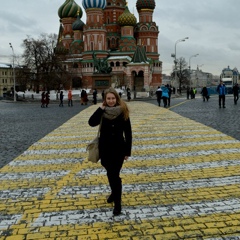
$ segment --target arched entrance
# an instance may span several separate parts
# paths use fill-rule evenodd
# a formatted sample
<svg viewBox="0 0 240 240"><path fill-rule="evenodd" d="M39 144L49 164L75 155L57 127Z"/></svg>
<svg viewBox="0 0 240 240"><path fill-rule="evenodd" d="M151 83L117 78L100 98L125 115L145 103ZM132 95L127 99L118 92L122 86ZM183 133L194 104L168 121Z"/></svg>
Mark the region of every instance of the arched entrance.
<svg viewBox="0 0 240 240"><path fill-rule="evenodd" d="M144 91L144 73L143 71L139 71L139 73L138 73L135 71L132 72L133 78L133 87L135 91L140 92Z"/></svg>
<svg viewBox="0 0 240 240"><path fill-rule="evenodd" d="M77 89L82 88L82 79L79 77L73 77L72 80L72 87L73 89Z"/></svg>

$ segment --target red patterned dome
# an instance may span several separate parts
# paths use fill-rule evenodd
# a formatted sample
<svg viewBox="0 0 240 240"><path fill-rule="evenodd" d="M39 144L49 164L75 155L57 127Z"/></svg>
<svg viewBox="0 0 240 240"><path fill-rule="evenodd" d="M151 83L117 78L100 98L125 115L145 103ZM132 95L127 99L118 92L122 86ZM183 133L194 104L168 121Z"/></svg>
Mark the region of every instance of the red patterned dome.
<svg viewBox="0 0 240 240"><path fill-rule="evenodd" d="M155 0L138 0L136 4L136 6L138 10L145 9L155 9L156 3L155 5Z"/></svg>

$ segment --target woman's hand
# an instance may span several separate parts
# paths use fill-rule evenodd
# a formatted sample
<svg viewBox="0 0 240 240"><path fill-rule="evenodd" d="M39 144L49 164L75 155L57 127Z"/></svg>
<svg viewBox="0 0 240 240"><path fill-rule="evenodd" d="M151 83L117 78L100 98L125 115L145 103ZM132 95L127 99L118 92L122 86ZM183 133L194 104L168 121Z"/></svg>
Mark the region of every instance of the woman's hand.
<svg viewBox="0 0 240 240"><path fill-rule="evenodd" d="M106 103L104 101L100 107L100 108L104 110L106 106Z"/></svg>

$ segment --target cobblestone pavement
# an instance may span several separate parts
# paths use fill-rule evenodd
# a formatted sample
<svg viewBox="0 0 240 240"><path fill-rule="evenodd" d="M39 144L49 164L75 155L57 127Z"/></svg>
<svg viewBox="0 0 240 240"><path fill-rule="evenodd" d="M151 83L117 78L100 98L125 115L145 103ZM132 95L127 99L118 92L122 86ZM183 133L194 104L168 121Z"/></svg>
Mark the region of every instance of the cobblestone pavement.
<svg viewBox="0 0 240 240"><path fill-rule="evenodd" d="M86 108L86 106L81 106L79 102L75 101L73 107L68 107L66 103L64 107L62 108L59 107L57 101L50 103L49 108L41 108L39 102L8 102L0 101L0 123L1 127L0 138L0 168L8 163L27 149L31 145L43 137L47 134L55 129L74 116L82 110Z"/></svg>
<svg viewBox="0 0 240 240"><path fill-rule="evenodd" d="M214 95L208 102L203 102L202 98L199 95L197 99L191 100L185 100L179 104L176 104L176 100L179 103L179 100L175 99L175 106L172 107L171 110L183 116L199 122L218 130L235 138L240 140L240 102L236 105L234 105L234 101L232 95L226 97L226 108L224 109L218 107L218 96Z"/></svg>
<svg viewBox="0 0 240 240"><path fill-rule="evenodd" d="M117 217L112 217L112 205L105 202L110 190L104 170L99 163L93 164L86 161L86 144L93 139L97 132L97 128L92 128L87 125L88 118L97 107L94 106L84 109L78 114L37 141L7 165L0 169L0 240L19 240L44 239L48 240L117 239L127 239L131 240L144 239L206 239L210 240L231 239L240 239L240 193L239 189L240 175L240 141L220 131L180 115L168 109L160 108L151 103L134 101L129 103L131 111L131 120L134 135L132 157L125 162L121 175L123 183L123 214ZM179 111L186 114L183 108L184 103L193 108L202 104L198 98L187 102L175 98L174 102L179 104ZM216 115L220 111L231 111L227 104L227 109L216 109ZM173 105L172 110L177 111L178 107ZM211 99L213 103L217 100ZM221 112L219 116L225 115ZM204 104L213 104L209 102Z"/></svg>

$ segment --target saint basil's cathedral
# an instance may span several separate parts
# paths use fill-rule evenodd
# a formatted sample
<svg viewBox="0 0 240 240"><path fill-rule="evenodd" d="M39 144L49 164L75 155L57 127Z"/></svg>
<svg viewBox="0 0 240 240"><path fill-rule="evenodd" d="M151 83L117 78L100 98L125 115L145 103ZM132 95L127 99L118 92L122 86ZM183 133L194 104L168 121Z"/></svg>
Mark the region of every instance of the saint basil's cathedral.
<svg viewBox="0 0 240 240"><path fill-rule="evenodd" d="M162 63L159 59L158 46L158 38L159 32L158 27L153 20L153 15L156 4L154 0L137 0L136 6L139 16L139 23L136 18L130 11L125 0L83 0L82 5L86 13L86 24L81 19L83 12L82 8L73 0L66 0L59 9L58 13L60 20L60 26L56 50L56 54L65 54L64 66L71 74L72 80L68 87L73 88L78 85L83 88L91 88L103 89L110 86L115 87L127 87L138 92L149 91L156 88L162 81ZM102 65L107 65L107 70Z"/></svg>

